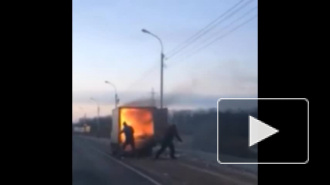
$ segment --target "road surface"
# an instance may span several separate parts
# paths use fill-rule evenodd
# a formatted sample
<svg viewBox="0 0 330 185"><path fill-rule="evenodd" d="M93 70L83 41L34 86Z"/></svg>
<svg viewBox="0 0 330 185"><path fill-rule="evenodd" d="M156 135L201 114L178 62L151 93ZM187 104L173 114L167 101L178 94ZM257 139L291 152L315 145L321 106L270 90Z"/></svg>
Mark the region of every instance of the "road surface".
<svg viewBox="0 0 330 185"><path fill-rule="evenodd" d="M124 166L110 158L106 154L101 152L96 149L89 142L82 138L73 137L73 141L72 160L72 165L73 185L129 185L133 184L150 185L155 185L155 183L149 182L151 181L144 177Z"/></svg>
<svg viewBox="0 0 330 185"><path fill-rule="evenodd" d="M216 168L201 162L202 161L191 160L190 156L182 156L177 160L172 160L165 158L155 161L149 158L133 159L125 158L127 159L117 160L110 155L109 142L96 139L77 136L74 136L73 141L73 185L80 185L86 184L96 185L103 184L114 185L119 184L124 185L133 184L146 185L181 185L218 184L235 185L244 184L257 185L257 176L252 174L248 174L225 167Z"/></svg>

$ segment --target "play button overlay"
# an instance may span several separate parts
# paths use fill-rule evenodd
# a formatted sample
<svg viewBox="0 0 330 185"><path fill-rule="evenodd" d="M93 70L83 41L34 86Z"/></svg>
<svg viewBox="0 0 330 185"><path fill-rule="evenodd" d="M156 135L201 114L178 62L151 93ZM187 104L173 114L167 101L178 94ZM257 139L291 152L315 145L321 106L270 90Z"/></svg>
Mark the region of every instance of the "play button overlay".
<svg viewBox="0 0 330 185"><path fill-rule="evenodd" d="M307 99L303 98L220 98L217 103L217 159L220 164L306 164L309 160L309 103Z"/></svg>
<svg viewBox="0 0 330 185"><path fill-rule="evenodd" d="M277 133L278 131L278 130L268 125L257 119L252 116L249 116L249 147L250 147L263 140Z"/></svg>

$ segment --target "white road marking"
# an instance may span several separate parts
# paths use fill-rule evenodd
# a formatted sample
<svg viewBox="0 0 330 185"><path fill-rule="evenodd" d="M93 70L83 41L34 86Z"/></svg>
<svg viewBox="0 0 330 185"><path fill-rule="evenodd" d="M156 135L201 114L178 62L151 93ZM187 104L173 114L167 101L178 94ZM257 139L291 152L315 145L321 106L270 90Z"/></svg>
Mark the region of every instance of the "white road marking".
<svg viewBox="0 0 330 185"><path fill-rule="evenodd" d="M112 160L120 164L130 170L134 172L143 177L151 182L155 185L160 185L162 184L158 182L149 176L128 165L124 163L123 162L118 160L106 153L94 147L90 146L92 148L96 151L106 156Z"/></svg>

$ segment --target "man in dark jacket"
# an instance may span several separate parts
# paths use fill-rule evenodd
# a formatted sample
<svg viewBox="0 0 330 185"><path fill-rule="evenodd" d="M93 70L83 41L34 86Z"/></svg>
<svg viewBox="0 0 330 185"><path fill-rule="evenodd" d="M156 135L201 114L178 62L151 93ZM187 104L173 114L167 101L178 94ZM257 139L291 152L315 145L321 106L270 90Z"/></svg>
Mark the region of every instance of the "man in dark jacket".
<svg viewBox="0 0 330 185"><path fill-rule="evenodd" d="M125 139L122 150L124 151L127 145L131 145L132 151L134 154L135 149L134 132L134 131L133 127L129 126L126 122L123 123L124 127L123 129L120 133L120 134L123 133L125 134Z"/></svg>
<svg viewBox="0 0 330 185"><path fill-rule="evenodd" d="M157 151L155 158L156 159L158 159L162 152L168 147L170 148L170 156L172 159L176 159L175 154L175 149L174 145L173 140L175 137L178 141L182 142L182 140L178 133L176 125L172 124L171 124L166 131L163 139L161 144L161 148Z"/></svg>

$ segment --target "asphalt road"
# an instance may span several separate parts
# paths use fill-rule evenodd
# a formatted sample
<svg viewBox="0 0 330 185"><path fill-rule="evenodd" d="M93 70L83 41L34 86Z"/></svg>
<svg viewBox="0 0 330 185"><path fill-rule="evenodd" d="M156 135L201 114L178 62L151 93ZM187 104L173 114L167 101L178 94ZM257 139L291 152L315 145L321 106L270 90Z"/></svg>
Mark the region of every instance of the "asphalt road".
<svg viewBox="0 0 330 185"><path fill-rule="evenodd" d="M127 185L131 184L136 185L194 185L206 184L215 185L221 184L232 185L257 185L257 176L254 174L247 173L224 166L219 166L209 165L209 163L204 163L203 160L194 159L189 155L183 153L179 155L178 160L172 160L165 156L160 160L154 160L150 158L125 158L120 160L113 158L110 154L109 143L107 140L80 136L73 136L73 185L100 185L105 184L110 185L114 185L118 184L123 185Z"/></svg>
<svg viewBox="0 0 330 185"><path fill-rule="evenodd" d="M128 167L113 159L108 155L89 144L85 139L78 137L73 137L72 164L73 185L130 185L134 184L145 185L154 185L158 183L152 181L153 179L149 179L138 173Z"/></svg>

